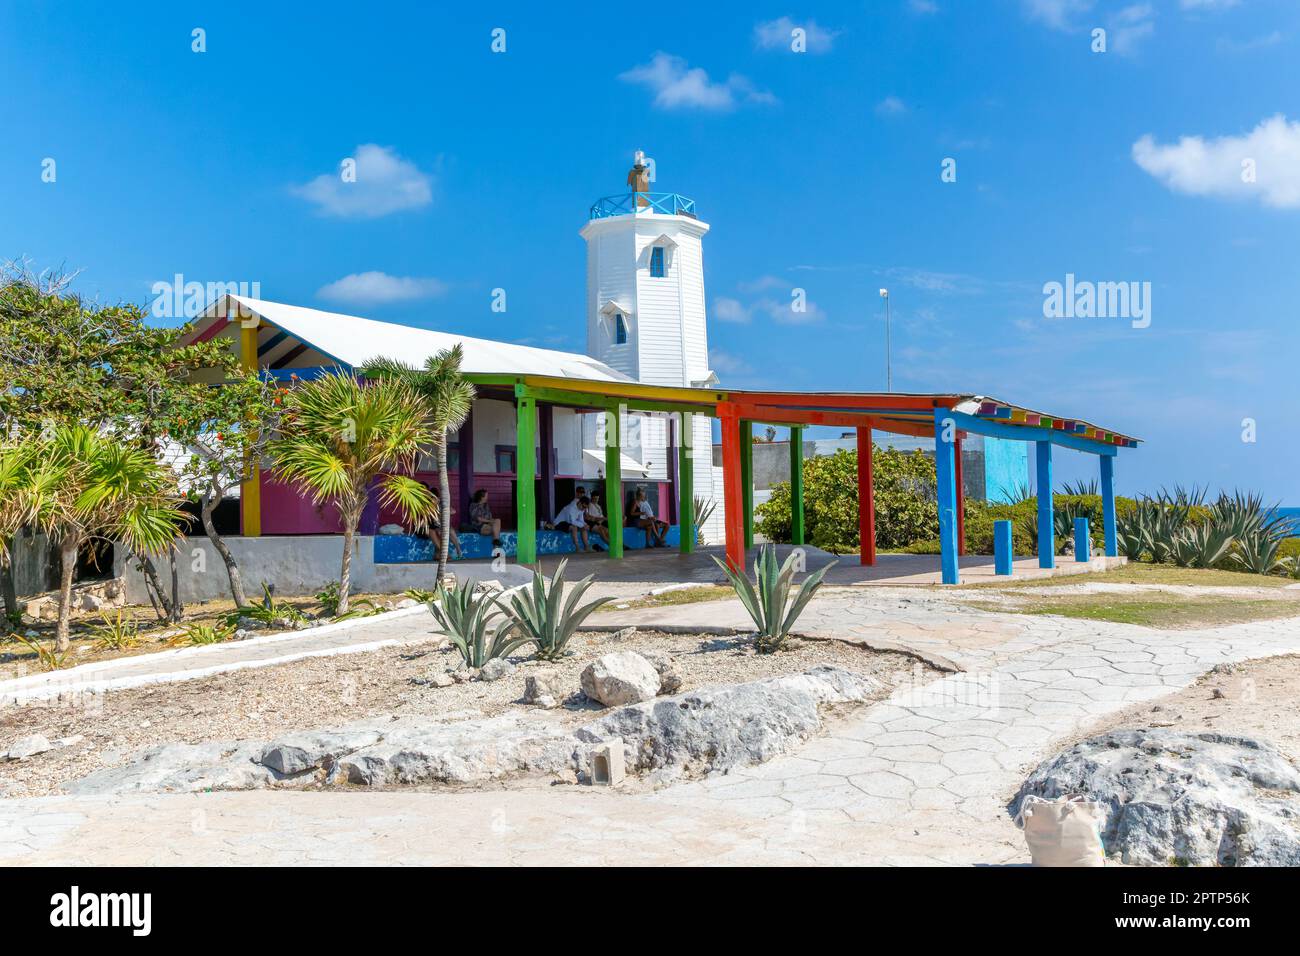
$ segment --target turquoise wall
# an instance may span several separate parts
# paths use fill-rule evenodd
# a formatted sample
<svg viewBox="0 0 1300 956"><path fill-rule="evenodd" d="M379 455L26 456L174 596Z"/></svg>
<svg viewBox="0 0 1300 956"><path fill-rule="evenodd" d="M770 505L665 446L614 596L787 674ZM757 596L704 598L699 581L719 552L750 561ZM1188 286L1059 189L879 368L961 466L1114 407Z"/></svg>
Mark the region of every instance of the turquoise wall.
<svg viewBox="0 0 1300 956"><path fill-rule="evenodd" d="M1029 486L1029 443L985 436L984 440L985 494L989 503L1010 503L1017 489Z"/></svg>

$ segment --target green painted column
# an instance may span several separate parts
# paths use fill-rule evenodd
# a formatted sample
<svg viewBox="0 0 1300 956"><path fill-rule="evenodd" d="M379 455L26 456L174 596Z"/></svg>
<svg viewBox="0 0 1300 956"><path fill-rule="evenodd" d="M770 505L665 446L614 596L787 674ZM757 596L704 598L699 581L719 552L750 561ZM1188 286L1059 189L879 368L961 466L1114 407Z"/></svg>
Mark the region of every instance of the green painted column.
<svg viewBox="0 0 1300 956"><path fill-rule="evenodd" d="M793 545L805 545L803 483L803 428L796 426L790 428L790 482L791 504L791 541Z"/></svg>
<svg viewBox="0 0 1300 956"><path fill-rule="evenodd" d="M679 546L680 553L689 554L694 551L696 539L694 505L693 461L690 444L693 437L693 415L689 413L681 413L678 440L678 469L677 474L679 498L678 506Z"/></svg>
<svg viewBox="0 0 1300 956"><path fill-rule="evenodd" d="M521 564L532 564L536 562L537 521L535 475L536 467L535 439L536 421L536 406L534 398L520 395L516 400L516 426L517 430L515 455L516 471L517 531L517 561Z"/></svg>
<svg viewBox="0 0 1300 956"><path fill-rule="evenodd" d="M753 510L753 421L741 419L740 425L742 502L743 500L744 540L746 551L754 546Z"/></svg>
<svg viewBox="0 0 1300 956"><path fill-rule="evenodd" d="M621 472L621 441L619 408L616 406L605 410L605 494L607 519L609 523L609 556L620 560L623 556L623 533L624 523Z"/></svg>

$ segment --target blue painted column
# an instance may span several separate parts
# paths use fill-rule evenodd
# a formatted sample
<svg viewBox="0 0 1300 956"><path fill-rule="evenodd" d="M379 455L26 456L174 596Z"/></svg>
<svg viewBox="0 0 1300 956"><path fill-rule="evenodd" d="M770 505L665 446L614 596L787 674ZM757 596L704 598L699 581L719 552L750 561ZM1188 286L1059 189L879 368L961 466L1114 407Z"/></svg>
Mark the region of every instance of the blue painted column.
<svg viewBox="0 0 1300 956"><path fill-rule="evenodd" d="M937 407L934 412L936 476L940 534L942 584L960 584L958 558L956 510L957 505L956 484L955 444L957 430L955 424L949 416L951 410Z"/></svg>
<svg viewBox="0 0 1300 956"><path fill-rule="evenodd" d="M1087 517L1081 516L1074 519L1075 557L1075 562L1088 562L1091 557L1090 523Z"/></svg>
<svg viewBox="0 0 1300 956"><path fill-rule="evenodd" d="M1118 553L1116 510L1114 487L1114 456L1100 456L1100 481L1103 504L1104 542L1104 552L1107 557L1117 557Z"/></svg>
<svg viewBox="0 0 1300 956"><path fill-rule="evenodd" d="M1038 531L1039 568L1050 569L1055 567L1054 514L1052 491L1053 484L1052 469L1052 442L1039 440L1036 444Z"/></svg>
<svg viewBox="0 0 1300 956"><path fill-rule="evenodd" d="M1014 551L1013 527L1012 520L999 520L994 522L994 539L995 571L997 575L1011 576L1013 572Z"/></svg>

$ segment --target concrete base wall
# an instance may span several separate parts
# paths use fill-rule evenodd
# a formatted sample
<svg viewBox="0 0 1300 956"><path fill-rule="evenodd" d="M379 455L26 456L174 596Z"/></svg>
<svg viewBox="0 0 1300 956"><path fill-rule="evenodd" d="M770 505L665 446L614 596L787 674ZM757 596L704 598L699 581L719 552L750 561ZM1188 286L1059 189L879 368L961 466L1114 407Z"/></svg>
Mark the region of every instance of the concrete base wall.
<svg viewBox="0 0 1300 956"><path fill-rule="evenodd" d="M341 536L311 536L227 537L223 538L236 558L249 600L260 599L262 582L275 583L277 597L314 595L328 582L338 580L341 566L343 540ZM375 564L373 536L356 537L350 575L353 592L398 593L412 587L432 589L436 575L436 564ZM230 598L229 583L224 564L206 537L189 537L178 556L180 594L183 604ZM494 578L509 586L531 579L527 571L514 565L495 571L487 564L462 564L454 569L459 579ZM149 599L143 576L119 559L115 565L115 574L124 580L128 604L147 604ZM157 561L158 570L165 586L169 585L169 569L165 561Z"/></svg>

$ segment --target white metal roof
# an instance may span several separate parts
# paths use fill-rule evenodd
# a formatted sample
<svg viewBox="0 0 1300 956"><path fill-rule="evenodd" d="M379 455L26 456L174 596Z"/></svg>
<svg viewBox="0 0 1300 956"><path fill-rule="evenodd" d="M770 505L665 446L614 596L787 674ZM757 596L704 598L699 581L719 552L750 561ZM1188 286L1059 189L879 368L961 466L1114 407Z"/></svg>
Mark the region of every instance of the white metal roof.
<svg viewBox="0 0 1300 956"><path fill-rule="evenodd" d="M208 308L208 315L223 315L234 309L225 300L235 301L273 324L339 362L355 368L376 357L394 358L415 366L422 366L426 359L459 343L464 351L463 370L468 373L549 375L596 381L632 382L630 377L587 355L476 338L229 294Z"/></svg>

